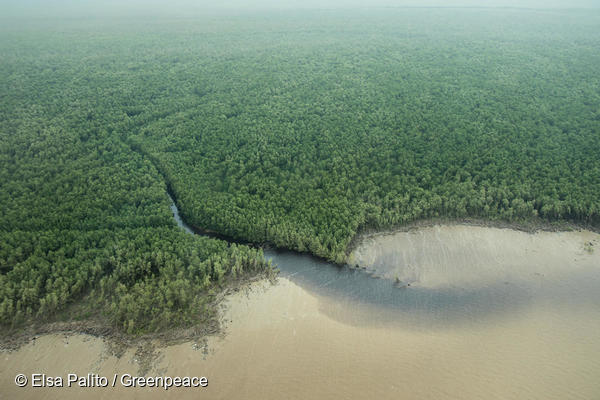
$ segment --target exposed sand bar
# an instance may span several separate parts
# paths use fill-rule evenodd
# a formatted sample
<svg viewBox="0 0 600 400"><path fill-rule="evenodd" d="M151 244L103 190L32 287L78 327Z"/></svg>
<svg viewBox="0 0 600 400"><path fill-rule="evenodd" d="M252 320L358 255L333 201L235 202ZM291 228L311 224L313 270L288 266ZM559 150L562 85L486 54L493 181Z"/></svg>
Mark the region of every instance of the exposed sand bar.
<svg viewBox="0 0 600 400"><path fill-rule="evenodd" d="M576 275L580 269L600 266L600 235L588 231L566 232L539 232L532 234L516 230L460 225L421 228L403 232L375 235L365 238L350 256L351 262L364 266L384 277L429 288L438 288L458 286L469 287L489 285L502 281L517 282L521 281L530 282L532 275L543 276L547 279L554 280Z"/></svg>
<svg viewBox="0 0 600 400"><path fill-rule="evenodd" d="M13 353L0 354L0 398L31 399L122 398L293 399L322 398L367 399L600 399L600 248L600 235L584 232L530 234L502 229L451 226L430 228L369 238L358 247L354 258L394 282L396 276L412 286L394 289L401 299L391 306L345 299L321 289L311 290L310 284L296 284L292 279L280 278L278 284L257 283L249 293L238 293L227 300L227 336L209 338L207 354L190 343L164 348L149 375L196 375L209 377L209 388L172 390L152 389L20 389L13 384L14 374L38 372L65 376L70 372L82 374L92 372L108 376L118 373L137 373L134 349L119 359L108 355L103 341L81 335L68 338L58 335L45 336Z"/></svg>

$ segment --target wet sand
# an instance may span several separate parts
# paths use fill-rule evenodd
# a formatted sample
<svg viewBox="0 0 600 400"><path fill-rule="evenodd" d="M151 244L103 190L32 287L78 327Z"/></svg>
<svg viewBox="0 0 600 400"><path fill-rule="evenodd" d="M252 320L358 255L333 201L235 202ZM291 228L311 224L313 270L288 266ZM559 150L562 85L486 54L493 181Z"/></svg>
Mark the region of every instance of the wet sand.
<svg viewBox="0 0 600 400"><path fill-rule="evenodd" d="M209 377L207 389L97 389L18 389L13 382L15 374L41 372L52 375L97 373L106 376L139 371L134 348L118 359L108 354L107 347L100 339L82 335L66 338L60 335L45 336L13 353L0 353L0 398L21 399L120 398L295 399L320 398L369 399L600 399L600 294L600 235L588 232L529 234L510 230L459 226L443 226L368 238L354 251L354 260L394 283L397 277L412 286L395 288L400 300L392 306L361 301L361 297L340 300L339 290L330 291L290 277L280 279L275 287L265 282L255 284L249 292L239 292L227 300L225 337L209 337L207 343L186 343L157 350L159 355L148 375L193 375Z"/></svg>
<svg viewBox="0 0 600 400"><path fill-rule="evenodd" d="M518 282L531 282L531 275L542 276L553 281L575 275L580 269L599 266L600 235L587 231L561 232L549 232L543 231L533 234L515 230L462 225L437 226L366 237L350 255L350 264L357 264L389 279L397 279L403 283L430 288L483 286L503 281Z"/></svg>

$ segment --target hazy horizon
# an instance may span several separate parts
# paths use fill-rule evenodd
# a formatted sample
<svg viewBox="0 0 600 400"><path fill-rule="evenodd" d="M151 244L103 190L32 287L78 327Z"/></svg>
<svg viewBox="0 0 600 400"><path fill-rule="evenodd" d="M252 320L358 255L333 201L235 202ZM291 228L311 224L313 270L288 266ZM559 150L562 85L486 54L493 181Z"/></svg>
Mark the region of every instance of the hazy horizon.
<svg viewBox="0 0 600 400"><path fill-rule="evenodd" d="M192 16L199 13L216 12L280 11L305 10L365 9L394 7L399 8L409 7L420 8L506 8L537 9L600 9L600 0L550 0L546 1L534 0L521 1L515 0L452 0L448 1L434 0L423 1L409 0L375 0L367 3L357 0L330 0L326 1L310 0L287 0L283 1L269 0L224 0L217 4L204 0L177 0L173 1L155 0L146 1L136 0L123 1L111 0L92 0L83 2L74 0L61 0L50 3L39 0L8 1L4 0L0 2L1 15L6 18L25 17L54 17L59 16L74 17L150 15L181 16Z"/></svg>

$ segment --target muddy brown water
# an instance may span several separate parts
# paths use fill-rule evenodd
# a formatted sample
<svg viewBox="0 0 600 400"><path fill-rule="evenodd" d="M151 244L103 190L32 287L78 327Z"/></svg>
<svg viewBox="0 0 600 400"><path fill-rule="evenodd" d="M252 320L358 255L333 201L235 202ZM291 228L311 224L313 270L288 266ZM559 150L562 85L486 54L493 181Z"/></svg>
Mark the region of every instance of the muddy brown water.
<svg viewBox="0 0 600 400"><path fill-rule="evenodd" d="M13 352L0 354L0 398L15 399L123 398L292 399L570 399L600 400L600 235L588 231L523 233L515 230L452 225L367 237L353 252L350 260L366 269L340 268L306 256L285 252L266 252L282 269L277 285L262 282L227 299L223 317L226 335L208 338L207 343L185 343L156 350L158 355L148 376L207 376L208 388L189 389L109 388L18 388L14 383L15 374L40 372L55 376L93 373L110 377L116 374L137 374L139 365L134 348L119 358L110 355L101 339L85 336L47 335Z"/></svg>

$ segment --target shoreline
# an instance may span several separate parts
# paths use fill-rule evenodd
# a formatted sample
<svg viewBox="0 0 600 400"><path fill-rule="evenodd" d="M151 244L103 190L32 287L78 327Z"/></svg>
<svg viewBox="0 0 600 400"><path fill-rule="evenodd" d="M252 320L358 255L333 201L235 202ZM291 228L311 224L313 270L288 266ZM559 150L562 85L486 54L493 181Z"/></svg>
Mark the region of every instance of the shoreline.
<svg viewBox="0 0 600 400"><path fill-rule="evenodd" d="M93 373L108 377L126 374L142 376L186 376L194 372L208 377L210 384L204 393L207 398L257 399L276 398L287 392L293 399L334 397L341 393L352 398L396 398L408 395L431 400L449 395L453 398L478 399L482 393L493 393L499 398L521 398L521 392L539 399L593 398L600 388L592 378L600 363L588 354L596 354L600 344L593 334L600 328L597 287L600 280L600 235L587 231L529 234L521 231L454 224L370 239L358 250L360 259L383 279L374 279L345 267L344 272L303 257L283 256L280 260L285 267L274 285L259 279L237 290L221 291L218 309L219 331L201 338L170 340L140 338L142 342L117 345L97 337L76 334L43 336L14 352L2 352L4 362L0 372L11 397L21 397L24 389L9 384L17 371L28 375L42 371L50 376ZM135 390L147 398L197 398L198 391L129 389L118 388L103 390L57 391L32 388L31 398L126 397ZM385 280L397 276L412 287L404 290ZM593 242L591 251L581 246Z"/></svg>
<svg viewBox="0 0 600 400"><path fill-rule="evenodd" d="M595 233L600 233L600 227L567 221L555 221L553 222L540 219L524 221L514 221L492 220L477 218L448 218L438 217L418 220L406 224L383 229L368 228L357 233L350 242L346 250L346 264L353 268L355 267L349 263L350 254L354 251L367 239L379 236L384 236L391 235L402 232L408 232L424 228L428 228L436 226L455 226L459 225L488 228L506 229L523 232L530 234L534 234L538 232L569 232L586 230Z"/></svg>
<svg viewBox="0 0 600 400"><path fill-rule="evenodd" d="M200 341L209 336L223 335L223 316L222 307L227 298L241 291L251 291L254 285L261 282L268 282L272 285L276 284L277 278L277 273L262 272L254 276L238 278L226 283L224 288L216 294L210 303L210 308L215 312L214 316L188 327L178 327L151 333L147 333L137 336L130 335L119 329L104 323L103 318L93 317L83 320L69 320L65 321L57 320L49 322L26 324L22 327L12 328L0 334L0 353L9 353L17 351L24 346L35 341L40 337L50 335L63 335L67 337L79 335L87 335L103 340L111 350L111 353L119 358L126 350L137 347L141 349L150 342L156 342L160 348L191 341Z"/></svg>
<svg viewBox="0 0 600 400"><path fill-rule="evenodd" d="M212 309L216 312L215 316L201 323L185 328L173 328L153 333L149 333L138 336L132 336L104 323L101 318L91 318L86 320L45 322L41 324L33 323L17 328L12 328L0 335L0 352L13 352L43 335L62 334L68 336L83 334L99 338L107 342L119 352L157 340L162 347L194 340L200 340L208 336L222 334L221 314L219 307L228 297L241 290L249 290L253 284L262 281L270 281L273 285L277 279L277 271L274 276L267 271L254 276L238 278L231 282L226 283L220 292L216 294L210 304ZM431 218L412 222L405 225L384 229L366 229L354 236L348 246L344 263L337 263L309 252L299 252L295 250L275 246L270 243L245 243L260 249L295 253L299 255L309 256L336 266L347 267L352 269L357 268L356 263L351 263L351 255L366 239L437 226L468 226L489 228L508 229L533 234L537 232L567 232L587 230L596 233L600 233L600 228L566 221L551 222L543 220L512 222L474 218ZM193 228L196 234L214 235L223 240L218 233L207 231L192 225L187 225Z"/></svg>

